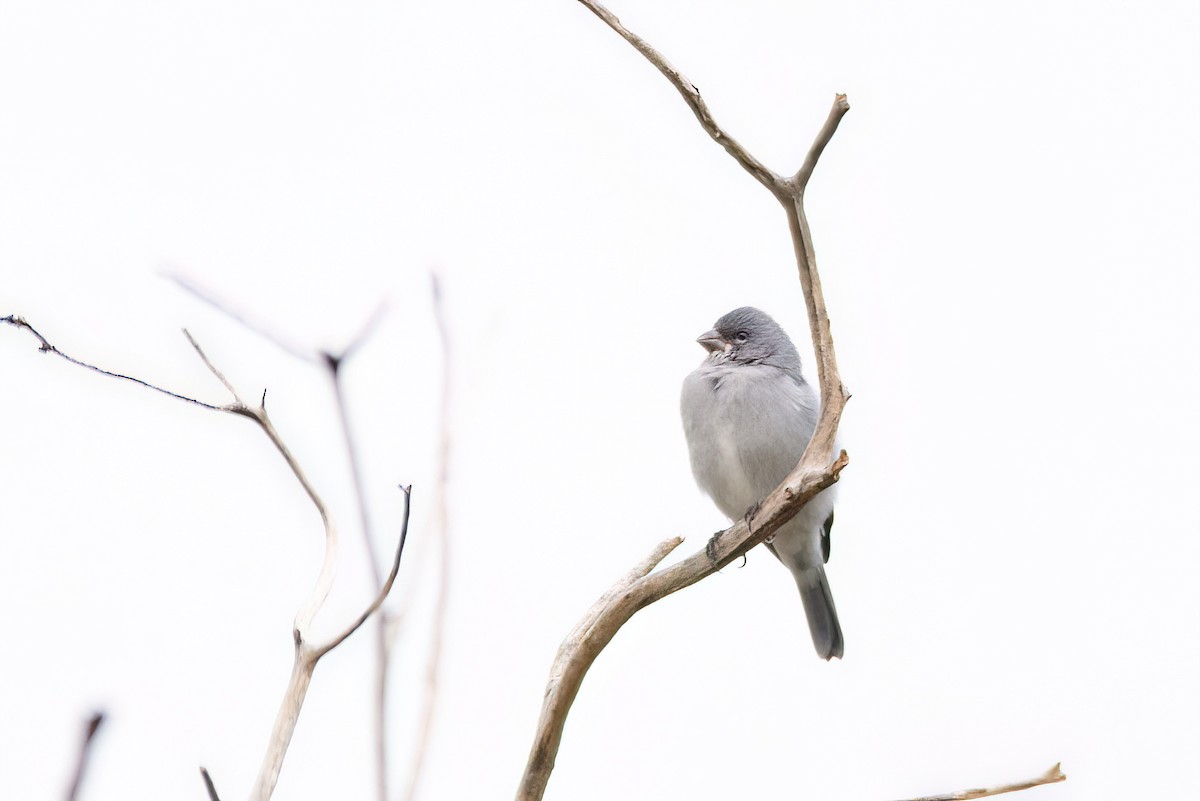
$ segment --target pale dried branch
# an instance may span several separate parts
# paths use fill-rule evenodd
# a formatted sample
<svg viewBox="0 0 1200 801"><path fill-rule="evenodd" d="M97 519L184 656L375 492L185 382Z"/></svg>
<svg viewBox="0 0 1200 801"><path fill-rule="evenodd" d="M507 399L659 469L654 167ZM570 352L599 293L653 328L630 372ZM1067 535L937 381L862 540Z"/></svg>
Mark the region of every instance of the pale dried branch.
<svg viewBox="0 0 1200 801"><path fill-rule="evenodd" d="M551 668L535 740L517 796L518 801L541 798L552 770L561 741L566 715L574 701L583 679L595 658L616 632L623 620L614 626L598 627L601 619L615 608L614 602L648 574L682 542L682 538L675 537L659 543L652 552L605 592L587 612L560 645ZM625 620L637 610L631 609Z"/></svg>
<svg viewBox="0 0 1200 801"><path fill-rule="evenodd" d="M402 489L405 494L405 507L402 528L391 571L383 587L367 609L345 630L327 643L315 646L306 642L299 627L294 631L295 645L293 668L272 731L262 765L250 797L259 801L268 801L277 783L283 761L296 727L301 709L316 666L321 658L340 644L364 623L383 603L391 589L398 572L406 538L409 518L411 487Z"/></svg>
<svg viewBox="0 0 1200 801"><path fill-rule="evenodd" d="M1040 777L1002 785L992 788L984 788L964 790L955 793L911 799L905 801L964 801L992 796L1029 789L1036 787L1065 781L1067 777L1061 772L1061 763L1056 763Z"/></svg>
<svg viewBox="0 0 1200 801"><path fill-rule="evenodd" d="M819 159L825 148L832 138L842 118L850 108L845 94L837 94L835 98L833 107L830 112L825 123L811 146L801 167L791 179L791 183L802 192L806 187Z"/></svg>
<svg viewBox="0 0 1200 801"><path fill-rule="evenodd" d="M542 798L554 765L567 715L584 677L594 660L622 626L639 610L716 572L773 534L796 514L806 502L836 481L849 459L843 451L837 460L817 472L794 470L785 484L773 490L763 501L757 513L714 535L704 549L657 573L647 573L682 541L677 538L663 542L599 600L588 612L560 647L552 668L532 748L516 797L520 801L537 801Z"/></svg>
<svg viewBox="0 0 1200 801"><path fill-rule="evenodd" d="M331 589L339 554L339 535L328 507L274 426L265 406L265 394L256 408L245 403L236 389L213 363L186 328L183 333L205 365L234 397L234 403L223 409L249 417L257 423L283 458L317 510L325 530L325 550L319 575L308 598L297 614L293 626L293 637L298 642L304 639L317 612L323 604Z"/></svg>
<svg viewBox="0 0 1200 801"><path fill-rule="evenodd" d="M93 741L104 719L104 714L96 711L85 724L84 732L71 781L66 794L66 801L76 801L90 757Z"/></svg>
<svg viewBox="0 0 1200 801"><path fill-rule="evenodd" d="M347 345L338 353L305 348L279 332L252 314L219 297L216 292L179 273L169 273L168 277L183 289L285 352L305 362L324 366L333 389L344 446L346 450L358 508L360 526L374 590L380 590L384 580L373 534L360 460L351 423L342 380L342 367L371 336L387 308L386 302L379 304ZM386 744L387 679L390 659L387 614L380 612L375 629L375 703L373 723L376 756L375 763L377 801L386 801L388 797ZM217 373L232 393L233 388Z"/></svg>
<svg viewBox="0 0 1200 801"><path fill-rule="evenodd" d="M642 38L625 27L617 17L603 5L592 0L578 0L630 44L661 72L676 89L695 115L703 129L754 177L773 192L784 179L769 169L749 153L745 148L718 125L697 87L693 84L659 52Z"/></svg>
<svg viewBox="0 0 1200 801"><path fill-rule="evenodd" d="M640 609L715 572L773 534L819 492L834 483L849 460L844 451L834 460L833 449L840 415L849 396L841 382L803 204L804 191L815 166L849 106L841 94L797 174L785 179L766 167L717 125L698 90L654 48L623 26L613 13L592 0L579 0L643 55L672 83L695 114L703 129L784 205L792 232L822 390L822 412L817 428L798 464L747 518L712 537L704 550L658 573L648 573L666 553L649 563L645 573L638 575L645 561L598 601L562 645L556 657L528 763L517 794L518 801L539 801L543 796L557 754L567 713L592 662L625 622Z"/></svg>
<svg viewBox="0 0 1200 801"><path fill-rule="evenodd" d="M438 696L438 678L442 659L444 631L449 599L451 547L449 529L448 483L451 447L450 418L452 395L452 346L441 283L435 272L431 277L433 311L442 351L442 374L439 419L439 439L432 527L438 546L438 581L425 675L425 686L414 751L408 775L408 784L403 798L407 801L415 801L429 749Z"/></svg>

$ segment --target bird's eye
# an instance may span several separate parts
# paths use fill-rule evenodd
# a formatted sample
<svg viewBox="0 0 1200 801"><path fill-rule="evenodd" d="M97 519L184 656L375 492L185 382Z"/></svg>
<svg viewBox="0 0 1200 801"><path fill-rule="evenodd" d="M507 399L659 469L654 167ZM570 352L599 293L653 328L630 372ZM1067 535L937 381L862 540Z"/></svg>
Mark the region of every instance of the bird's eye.
<svg viewBox="0 0 1200 801"><path fill-rule="evenodd" d="M748 332L743 330L738 332L735 337L736 341L740 343L748 340L749 336Z"/></svg>

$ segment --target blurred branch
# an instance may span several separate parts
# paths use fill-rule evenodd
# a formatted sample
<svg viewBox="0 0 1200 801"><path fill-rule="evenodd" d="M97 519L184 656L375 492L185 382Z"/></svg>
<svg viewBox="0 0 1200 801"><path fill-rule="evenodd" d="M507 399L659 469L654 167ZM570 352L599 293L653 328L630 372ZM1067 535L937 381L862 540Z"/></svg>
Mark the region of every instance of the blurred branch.
<svg viewBox="0 0 1200 801"><path fill-rule="evenodd" d="M404 797L405 801L415 801L430 744L438 694L438 678L441 662L445 621L448 606L450 573L450 545L447 501L451 436L449 423L450 415L452 380L452 348L441 283L435 272L431 277L433 310L443 355L439 423L439 440L433 520L433 528L438 545L439 570L437 592L433 615L430 646L425 675L425 689L416 742L409 772L408 784Z"/></svg>
<svg viewBox="0 0 1200 801"><path fill-rule="evenodd" d="M83 736L72 779L66 795L67 801L76 801L89 760L94 739L104 719L104 714L96 711L85 724Z"/></svg>
<svg viewBox="0 0 1200 801"><path fill-rule="evenodd" d="M516 796L519 801L538 801L543 797L560 744L565 720L587 670L615 634L638 610L715 572L773 534L819 492L834 483L849 460L844 451L834 460L833 446L841 413L849 396L841 381L803 204L804 192L815 165L849 107L844 95L838 95L828 118L811 147L801 169L787 179L768 169L717 124L699 92L662 54L619 22L616 16L595 0L579 1L635 48L669 80L694 113L702 128L785 206L793 236L801 287L809 313L810 331L817 357L822 396L821 416L813 436L796 467L747 517L711 538L704 550L658 573L650 572L680 541L668 539L621 580L592 607L560 647L553 665L531 753Z"/></svg>
<svg viewBox="0 0 1200 801"><path fill-rule="evenodd" d="M317 355L309 349L299 345L269 327L249 313L237 307L226 299L219 298L211 289L204 287L189 277L177 272L167 272L166 277L197 298L219 311L293 356L304 361L313 362L317 361Z"/></svg>
<svg viewBox="0 0 1200 801"><path fill-rule="evenodd" d="M324 352L320 354L334 393L342 437L350 469L359 515L360 529L374 588L379 589L383 581L372 528L365 483L344 389L342 366L361 346L373 332L386 306L380 304L350 343L338 354ZM374 624L375 673L374 678L375 702L373 706L373 738L375 745L375 773L377 801L388 801L387 716L388 680L390 658L387 612L381 611ZM395 575L387 581L389 590ZM408 505L406 489L406 515Z"/></svg>
<svg viewBox="0 0 1200 801"><path fill-rule="evenodd" d="M1029 789L1040 786L1065 781L1067 777L1061 772L1061 763L1057 763L1040 777L999 786L992 788L971 789L949 794L910 799L906 801L964 801L992 796Z"/></svg>
<svg viewBox="0 0 1200 801"><path fill-rule="evenodd" d="M326 370L335 398L339 422L357 503L359 518L373 589L379 591L384 581L376 548L360 460L349 413L342 378L344 365L371 336L387 308L385 303L379 304L349 343L339 352L308 349L280 333L252 314L219 297L215 292L181 273L169 273L168 277L186 291L287 353L307 363L322 365ZM390 656L388 615L383 610L375 623L375 659L373 729L375 748L375 772L377 801L388 801L387 721L387 697Z"/></svg>
<svg viewBox="0 0 1200 801"><path fill-rule="evenodd" d="M206 768L202 766L200 769L201 776L205 786L206 792L210 801L221 801L214 784L209 773Z"/></svg>

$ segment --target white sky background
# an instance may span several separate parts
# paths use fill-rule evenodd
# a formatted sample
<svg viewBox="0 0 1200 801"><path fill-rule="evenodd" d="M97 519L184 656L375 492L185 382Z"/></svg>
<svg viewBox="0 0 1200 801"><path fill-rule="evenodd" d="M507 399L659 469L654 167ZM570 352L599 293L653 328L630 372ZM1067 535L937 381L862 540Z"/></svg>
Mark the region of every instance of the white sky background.
<svg viewBox="0 0 1200 801"><path fill-rule="evenodd" d="M846 660L825 665L814 656L791 577L764 552L638 614L596 662L571 713L548 799L889 799L1017 780L1062 761L1070 781L1027 796L1048 799L1163 797L1190 785L1200 736L1196 380L1200 158L1200 7L1193 3L811 3L642 0L612 7L699 86L719 121L773 169L794 171L839 90L853 105L811 182L808 204L844 379L854 394L842 426L849 451L829 572L847 638ZM334 506L346 543L342 571L317 632L339 629L370 597L343 454L325 378L212 311L160 276L178 269L309 346L340 348L384 298L391 311L346 374L382 552L395 540L402 482L416 485L406 587L434 568L428 539L440 357L429 305L428 271L441 269L453 335L452 595L439 714L422 799L510 798L523 768L554 648L592 601L660 539L683 534L682 558L725 522L692 483L676 406L680 379L703 358L694 338L730 307L758 304L806 342L803 306L784 219L774 200L701 131L673 88L628 46L577 3L42 2L0 4L0 314L21 313L70 354L219 403L227 399L177 331L186 325L249 397L266 387L275 422ZM89 374L38 352L30 336L0 328L0 626L0 785L6 798L61 798L87 712L107 709L84 799L203 798L197 765L209 767L224 798L243 798L256 773L291 661L290 625L320 563L320 522L265 437L254 426ZM370 798L370 636L365 630L320 665L276 794L279 799ZM395 678L395 786L408 770L432 580L414 591Z"/></svg>

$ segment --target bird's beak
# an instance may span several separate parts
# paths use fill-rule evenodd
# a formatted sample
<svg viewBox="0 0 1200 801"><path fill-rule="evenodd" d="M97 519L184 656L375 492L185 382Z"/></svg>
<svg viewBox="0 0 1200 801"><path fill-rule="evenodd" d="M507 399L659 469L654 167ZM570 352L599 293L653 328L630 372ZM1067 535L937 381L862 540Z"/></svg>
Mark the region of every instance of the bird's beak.
<svg viewBox="0 0 1200 801"><path fill-rule="evenodd" d="M719 334L716 329L712 329L699 336L696 341L710 353L722 351L728 349L728 344Z"/></svg>

